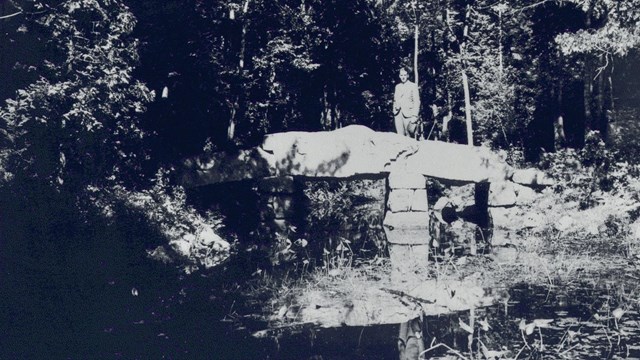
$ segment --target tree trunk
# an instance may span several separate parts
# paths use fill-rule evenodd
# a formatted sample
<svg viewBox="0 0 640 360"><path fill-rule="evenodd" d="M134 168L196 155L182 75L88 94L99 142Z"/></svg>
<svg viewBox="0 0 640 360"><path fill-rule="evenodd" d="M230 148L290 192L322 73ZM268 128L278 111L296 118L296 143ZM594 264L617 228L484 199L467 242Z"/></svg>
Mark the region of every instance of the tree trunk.
<svg viewBox="0 0 640 360"><path fill-rule="evenodd" d="M598 74L597 83L597 90L595 95L596 115L595 117L597 121L597 128L600 132L602 139L606 141L607 124L605 110L605 74L606 68ZM600 61L600 66L607 66L604 64L604 60L601 56Z"/></svg>
<svg viewBox="0 0 640 360"><path fill-rule="evenodd" d="M592 81L591 61L587 54L585 61L585 65L583 77L583 98L584 96L585 133L593 129L593 113L591 107L591 102L593 90Z"/></svg>
<svg viewBox="0 0 640 360"><path fill-rule="evenodd" d="M241 39L241 44L239 58L239 73L243 70L245 63L246 36L248 24L248 20L246 19L246 15L248 11L249 7L250 0L246 0L243 7L243 17L242 22L243 20Z"/></svg>
<svg viewBox="0 0 640 360"><path fill-rule="evenodd" d="M471 108L470 93L468 79L466 71L466 63L465 59L466 53L466 45L468 34L468 21L470 9L470 6L467 5L465 12L465 24L463 30L463 39L460 46L460 50L462 59L462 78L464 94L465 106L466 129L467 133L467 142L469 146L473 146L473 138L472 123Z"/></svg>
<svg viewBox="0 0 640 360"><path fill-rule="evenodd" d="M472 126L471 109L470 94L468 80L466 71L463 67L462 72L462 78L464 91L465 103L465 115L466 121L467 141L469 146L473 146L473 133Z"/></svg>
<svg viewBox="0 0 640 360"><path fill-rule="evenodd" d="M236 96L236 97L233 102L227 100L227 105L229 106L230 112L230 118L228 127L227 132L227 138L230 142L231 141L233 140L235 135L236 121L236 117L237 111L239 107L239 96Z"/></svg>
<svg viewBox="0 0 640 360"><path fill-rule="evenodd" d="M414 32L414 74L415 82L419 87L419 78L418 65L419 43L419 27L416 18L416 22Z"/></svg>

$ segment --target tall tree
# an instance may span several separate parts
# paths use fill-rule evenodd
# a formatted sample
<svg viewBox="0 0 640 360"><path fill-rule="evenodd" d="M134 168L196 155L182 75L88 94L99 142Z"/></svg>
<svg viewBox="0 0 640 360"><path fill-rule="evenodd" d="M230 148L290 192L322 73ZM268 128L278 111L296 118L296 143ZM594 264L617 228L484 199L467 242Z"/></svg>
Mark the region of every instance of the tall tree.
<svg viewBox="0 0 640 360"><path fill-rule="evenodd" d="M58 186L66 186L75 189L88 185L127 179L134 181L146 156L142 144L145 135L138 125L138 118L154 94L143 84L132 78L133 67L137 61L137 41L130 36L136 20L125 5L118 1L96 0L67 0L52 8L39 2L42 11L30 21L28 26L39 27L55 50L52 56L44 61L46 69L39 80L20 91L0 109L0 115L13 142L8 155L10 168L14 173Z"/></svg>

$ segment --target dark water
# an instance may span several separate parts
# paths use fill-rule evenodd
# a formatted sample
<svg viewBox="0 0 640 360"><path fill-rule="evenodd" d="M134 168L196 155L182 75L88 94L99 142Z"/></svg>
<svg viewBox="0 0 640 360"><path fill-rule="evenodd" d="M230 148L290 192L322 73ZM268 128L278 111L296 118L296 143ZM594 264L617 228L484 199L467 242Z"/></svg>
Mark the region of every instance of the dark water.
<svg viewBox="0 0 640 360"><path fill-rule="evenodd" d="M399 324L358 327L323 328L309 325L277 330L262 319L263 307L271 302L268 292L251 292L251 288L259 285L251 277L261 260L251 253L242 251L224 266L209 272L184 275L173 268L145 258L145 250L163 239L133 214L122 210L123 215L110 221L88 215L83 219L59 198L13 199L5 193L0 203L0 359L382 359L398 359L396 347ZM483 346L490 350L506 350L509 357L528 358L597 358L640 357L640 317L636 311L638 291L620 284L596 287L580 284L551 288L522 285L508 290L509 297L504 303L474 311L474 337L469 347L469 334L460 324L470 324L470 311L424 319L423 330L426 348L443 343L468 357L469 348L476 352ZM549 323L527 335L519 327L549 318ZM441 346L429 352L431 356L446 356L445 348ZM252 335L265 330L267 335L259 338Z"/></svg>

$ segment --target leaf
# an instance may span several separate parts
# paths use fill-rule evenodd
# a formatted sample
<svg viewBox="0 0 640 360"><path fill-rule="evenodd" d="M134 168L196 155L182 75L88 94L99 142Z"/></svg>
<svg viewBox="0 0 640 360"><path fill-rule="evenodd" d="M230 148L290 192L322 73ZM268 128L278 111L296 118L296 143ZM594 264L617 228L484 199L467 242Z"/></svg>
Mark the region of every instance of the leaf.
<svg viewBox="0 0 640 360"><path fill-rule="evenodd" d="M278 310L277 316L279 319L283 319L286 314L288 310L288 307L284 305Z"/></svg>
<svg viewBox="0 0 640 360"><path fill-rule="evenodd" d="M526 327L526 322L523 318L519 323L518 328L520 329L518 330L524 331Z"/></svg>
<svg viewBox="0 0 640 360"><path fill-rule="evenodd" d="M534 332L536 325L535 327L535 323L530 323L525 326L525 330L524 330L526 335L530 335Z"/></svg>
<svg viewBox="0 0 640 360"><path fill-rule="evenodd" d="M473 329L461 319L459 319L459 324L462 329L471 334L473 334Z"/></svg>
<svg viewBox="0 0 640 360"><path fill-rule="evenodd" d="M617 321L619 319L624 315L625 311L621 308L616 308L612 313L612 314Z"/></svg>
<svg viewBox="0 0 640 360"><path fill-rule="evenodd" d="M481 326L483 331L488 331L491 327L488 322L487 319L483 319L478 322Z"/></svg>

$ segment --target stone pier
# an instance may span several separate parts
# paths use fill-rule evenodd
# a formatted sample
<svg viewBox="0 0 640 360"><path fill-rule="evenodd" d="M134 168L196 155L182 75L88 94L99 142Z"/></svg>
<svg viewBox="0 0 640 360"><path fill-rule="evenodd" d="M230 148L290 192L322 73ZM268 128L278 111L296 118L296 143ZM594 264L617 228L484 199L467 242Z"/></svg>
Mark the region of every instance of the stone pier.
<svg viewBox="0 0 640 360"><path fill-rule="evenodd" d="M429 232L429 219L426 180L422 174L406 172L405 168L391 170L387 179L387 200L385 218L383 224L387 239L392 267L392 278L401 281L405 278L407 274L421 267L426 267L428 261L430 237Z"/></svg>
<svg viewBox="0 0 640 360"><path fill-rule="evenodd" d="M299 189L299 185L295 178L291 176L284 176L282 177L269 177L258 180L257 185L257 192L259 197L258 206L258 211L260 220L259 227L260 236L266 239L273 239L285 241L289 239L295 224L296 209L295 198L296 193ZM277 249L272 253L275 257L286 244L277 244ZM273 258L271 263L278 264L280 259Z"/></svg>

